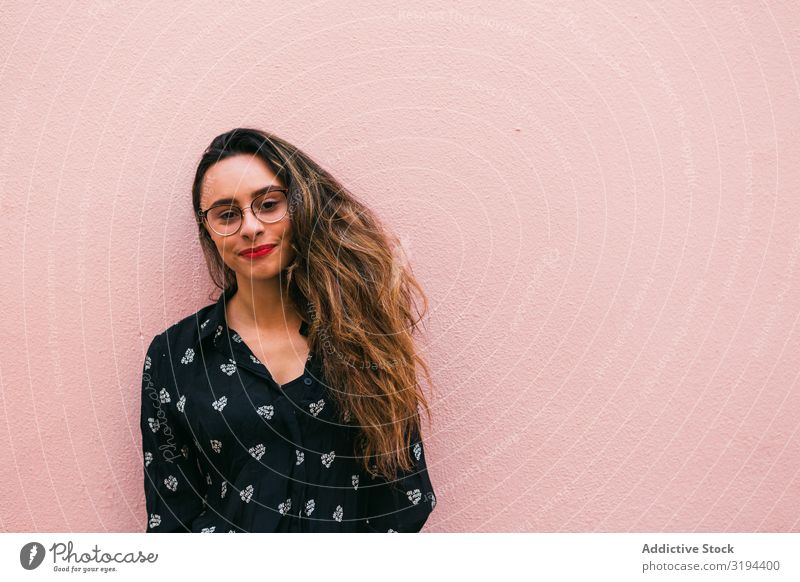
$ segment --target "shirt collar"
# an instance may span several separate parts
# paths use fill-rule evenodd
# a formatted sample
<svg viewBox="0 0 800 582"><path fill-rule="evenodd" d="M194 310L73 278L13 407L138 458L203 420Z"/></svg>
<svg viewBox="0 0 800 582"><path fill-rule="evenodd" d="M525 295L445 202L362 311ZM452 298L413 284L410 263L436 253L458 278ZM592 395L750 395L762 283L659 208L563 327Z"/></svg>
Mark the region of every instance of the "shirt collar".
<svg viewBox="0 0 800 582"><path fill-rule="evenodd" d="M210 340L215 346L218 339L227 327L225 312L225 304L235 293L238 287L232 286L222 292L207 314L204 320L200 322L199 341L201 344Z"/></svg>

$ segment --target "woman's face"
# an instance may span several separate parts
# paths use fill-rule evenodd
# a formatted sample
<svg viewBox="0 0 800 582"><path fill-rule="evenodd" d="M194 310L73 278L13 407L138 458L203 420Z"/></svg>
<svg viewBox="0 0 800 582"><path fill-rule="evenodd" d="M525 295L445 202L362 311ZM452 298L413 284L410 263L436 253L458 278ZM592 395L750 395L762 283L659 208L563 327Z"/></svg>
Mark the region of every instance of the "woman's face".
<svg viewBox="0 0 800 582"><path fill-rule="evenodd" d="M204 220L204 226L214 242L223 262L236 273L240 284L242 279L262 280L274 277L294 260L294 252L291 246L291 224L289 212L279 222L265 223L256 218L250 208L254 193L268 186L284 186L265 162L259 157L247 154L239 154L214 163L207 171L202 182L200 206L202 210L207 210L221 201L238 206L244 210L239 231L232 235L222 236L211 229ZM259 256L248 256L242 253L263 245L276 245L269 253Z"/></svg>

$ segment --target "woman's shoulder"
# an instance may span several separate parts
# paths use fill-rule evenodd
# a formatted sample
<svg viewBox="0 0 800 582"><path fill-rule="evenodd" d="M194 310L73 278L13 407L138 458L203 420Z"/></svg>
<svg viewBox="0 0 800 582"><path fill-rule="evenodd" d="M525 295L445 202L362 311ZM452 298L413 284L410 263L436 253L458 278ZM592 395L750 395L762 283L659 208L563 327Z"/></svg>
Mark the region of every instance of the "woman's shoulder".
<svg viewBox="0 0 800 582"><path fill-rule="evenodd" d="M216 304L212 303L203 307L194 313L183 318L154 335L150 343L151 349L159 349L171 352L182 351L192 349L199 344L202 339L216 328L216 324L212 325L212 316Z"/></svg>

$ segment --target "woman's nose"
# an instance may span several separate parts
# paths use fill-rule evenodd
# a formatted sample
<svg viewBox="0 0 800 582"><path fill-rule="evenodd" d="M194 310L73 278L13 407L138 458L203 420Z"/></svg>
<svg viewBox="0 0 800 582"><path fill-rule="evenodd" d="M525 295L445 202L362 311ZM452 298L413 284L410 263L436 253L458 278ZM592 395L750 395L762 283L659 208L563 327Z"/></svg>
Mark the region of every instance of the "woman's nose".
<svg viewBox="0 0 800 582"><path fill-rule="evenodd" d="M251 208L243 208L241 234L246 234L251 237L263 231L265 225L256 217Z"/></svg>

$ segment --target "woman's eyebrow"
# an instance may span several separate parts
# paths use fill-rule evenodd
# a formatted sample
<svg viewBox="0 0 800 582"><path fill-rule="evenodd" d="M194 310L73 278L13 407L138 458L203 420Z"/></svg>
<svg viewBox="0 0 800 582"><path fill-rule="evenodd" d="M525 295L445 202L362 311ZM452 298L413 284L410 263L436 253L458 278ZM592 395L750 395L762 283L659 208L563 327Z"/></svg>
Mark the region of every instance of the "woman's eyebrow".
<svg viewBox="0 0 800 582"><path fill-rule="evenodd" d="M280 188L282 187L276 184L273 184L263 187L251 192L250 197L251 200L264 193L271 189ZM236 199L231 197L227 197L215 201L210 205L215 206L221 204L227 204L236 202Z"/></svg>

